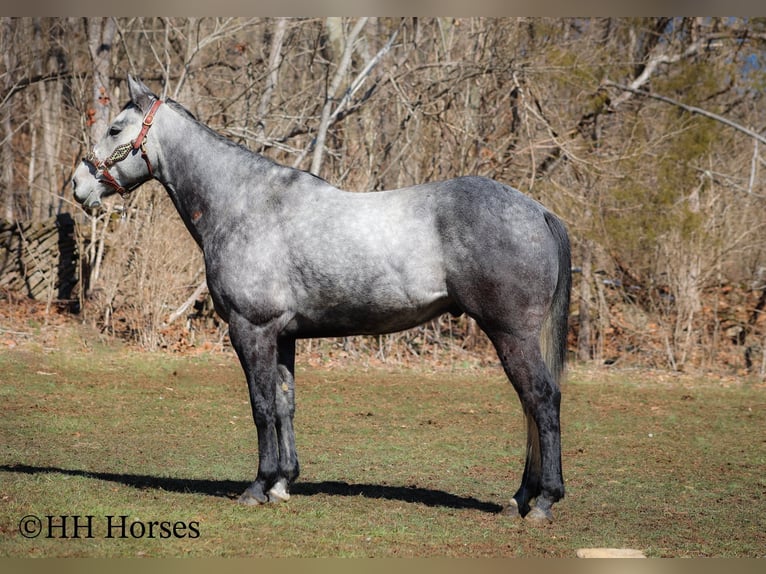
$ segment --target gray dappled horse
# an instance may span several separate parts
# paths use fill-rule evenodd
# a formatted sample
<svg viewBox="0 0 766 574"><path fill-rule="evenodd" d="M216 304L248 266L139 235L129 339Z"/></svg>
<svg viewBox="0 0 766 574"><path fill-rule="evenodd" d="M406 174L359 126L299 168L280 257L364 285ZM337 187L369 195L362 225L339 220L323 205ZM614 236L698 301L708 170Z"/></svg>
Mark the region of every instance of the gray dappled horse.
<svg viewBox="0 0 766 574"><path fill-rule="evenodd" d="M506 510L539 522L552 520L551 506L565 495L561 466L559 381L564 367L571 278L569 240L562 222L538 203L512 188L484 177L463 177L396 190L364 193L342 191L310 173L282 166L216 134L173 100L162 101L141 82L128 77L130 100L76 171L72 183L76 200L91 210L112 193L126 194L153 177L162 183L204 255L208 288L218 313L229 325L230 338L245 372L258 439L259 462L256 478L238 500L247 505L289 499L289 486L300 474L293 429L295 339L386 333L410 328L447 312L472 316L494 344L503 368L519 396L527 422L527 456L521 485Z"/></svg>

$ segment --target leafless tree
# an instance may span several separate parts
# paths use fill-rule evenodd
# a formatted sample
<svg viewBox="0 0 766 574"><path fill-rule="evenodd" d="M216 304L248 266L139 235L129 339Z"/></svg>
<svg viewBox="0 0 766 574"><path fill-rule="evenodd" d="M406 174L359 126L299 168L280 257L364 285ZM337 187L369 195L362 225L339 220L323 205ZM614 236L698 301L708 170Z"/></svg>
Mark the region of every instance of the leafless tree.
<svg viewBox="0 0 766 574"><path fill-rule="evenodd" d="M105 329L117 330L116 316L130 316L128 333L148 345L162 344L168 321L177 326L204 293L201 257L179 224L153 228L158 216L172 219L172 207L159 186L150 183L127 201L116 200L107 211L89 216L73 205L65 189L73 165L125 99L124 79L127 72L139 75L163 96L178 99L210 127L284 164L310 170L347 189L369 191L464 174L488 175L520 188L564 216L572 233L577 275L572 321L578 356L584 360L618 360L632 353L645 363L678 368L719 362L728 348L750 348L748 357L762 356L764 328L759 306L766 260L764 233L764 71L762 60L766 29L758 19L681 17L627 18L184 18L153 17L41 19L4 17L0 22L0 42L4 48L0 72L0 213L7 219L41 219L63 210L73 212L81 225L92 293L84 311ZM421 330L374 340L344 341L346 352L373 346L380 355L415 355L440 346L480 346L474 324L464 319L445 319ZM164 272L155 255L169 245L175 246Z"/></svg>

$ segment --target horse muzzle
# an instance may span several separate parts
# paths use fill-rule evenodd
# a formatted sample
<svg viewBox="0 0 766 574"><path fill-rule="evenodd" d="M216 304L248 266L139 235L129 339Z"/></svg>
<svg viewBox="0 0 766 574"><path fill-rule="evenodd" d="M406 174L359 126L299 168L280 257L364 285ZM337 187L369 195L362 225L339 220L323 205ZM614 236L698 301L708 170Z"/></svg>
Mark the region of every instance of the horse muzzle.
<svg viewBox="0 0 766 574"><path fill-rule="evenodd" d="M101 206L101 194L98 189L100 187L99 183L92 175L86 166L80 165L71 181L74 197L76 201L88 209L95 209ZM79 173L82 169L88 171L84 175Z"/></svg>

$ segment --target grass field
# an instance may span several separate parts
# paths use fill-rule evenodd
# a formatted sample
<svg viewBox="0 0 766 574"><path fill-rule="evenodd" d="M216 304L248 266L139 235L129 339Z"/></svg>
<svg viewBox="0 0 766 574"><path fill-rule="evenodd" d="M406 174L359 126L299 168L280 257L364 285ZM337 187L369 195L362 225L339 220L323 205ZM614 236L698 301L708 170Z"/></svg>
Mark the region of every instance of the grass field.
<svg viewBox="0 0 766 574"><path fill-rule="evenodd" d="M625 547L639 549L651 557L766 557L766 388L756 381L672 375L654 372L571 369L563 393L563 452L567 497L554 507L556 522L538 528L498 513L519 484L523 464L524 426L517 398L498 369L386 370L357 367L316 368L298 365L296 429L302 474L288 503L257 508L241 507L233 501L255 474L256 444L245 384L234 355L212 353L192 356L139 353L115 346L45 349L32 345L0 351L0 555L8 557L134 556L571 557L581 547ZM34 538L35 522L20 522L30 514L42 520L42 532Z"/></svg>

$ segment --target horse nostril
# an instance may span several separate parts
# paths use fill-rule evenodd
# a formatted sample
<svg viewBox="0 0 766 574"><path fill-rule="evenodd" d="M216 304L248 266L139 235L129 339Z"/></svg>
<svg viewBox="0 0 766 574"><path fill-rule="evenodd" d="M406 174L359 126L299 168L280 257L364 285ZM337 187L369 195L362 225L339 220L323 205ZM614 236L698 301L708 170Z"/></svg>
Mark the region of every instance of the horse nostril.
<svg viewBox="0 0 766 574"><path fill-rule="evenodd" d="M71 184L73 191L76 191L77 185L77 183L75 179L72 179L71 182Z"/></svg>

